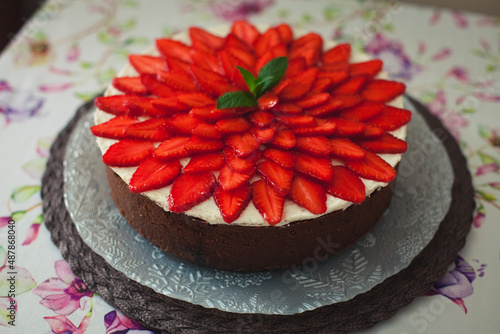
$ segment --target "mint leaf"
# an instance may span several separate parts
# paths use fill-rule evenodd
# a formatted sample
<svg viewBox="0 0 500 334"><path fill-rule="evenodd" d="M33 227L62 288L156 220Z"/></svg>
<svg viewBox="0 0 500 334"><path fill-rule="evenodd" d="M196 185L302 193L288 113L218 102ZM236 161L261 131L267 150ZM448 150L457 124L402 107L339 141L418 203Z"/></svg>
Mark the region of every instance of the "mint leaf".
<svg viewBox="0 0 500 334"><path fill-rule="evenodd" d="M236 66L239 71L242 75L250 91L250 92L254 93L257 79L256 79L252 73L244 68L240 67L241 66Z"/></svg>
<svg viewBox="0 0 500 334"><path fill-rule="evenodd" d="M240 107L253 107L258 105L256 100L254 96L250 93L243 91L233 91L235 92L231 92L221 95L217 100L217 109L222 109Z"/></svg>
<svg viewBox="0 0 500 334"><path fill-rule="evenodd" d="M288 57L278 57L271 60L265 65L261 69L257 78L257 82L262 81L269 77L272 77L272 80L267 80L262 86L261 90L260 90L262 94L273 87L277 85L281 80L285 73L288 66Z"/></svg>

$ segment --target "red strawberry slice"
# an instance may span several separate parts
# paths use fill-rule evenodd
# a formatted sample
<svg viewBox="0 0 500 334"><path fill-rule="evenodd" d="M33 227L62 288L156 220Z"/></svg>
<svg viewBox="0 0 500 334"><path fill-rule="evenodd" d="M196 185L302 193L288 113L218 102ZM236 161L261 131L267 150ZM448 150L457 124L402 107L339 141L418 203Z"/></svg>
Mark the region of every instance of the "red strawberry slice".
<svg viewBox="0 0 500 334"><path fill-rule="evenodd" d="M126 140L121 140L109 147L109 148L103 156L103 162L107 165L113 167L128 167L137 166L144 160L151 156L155 148L153 143L140 141L129 140L125 139Z"/></svg>
<svg viewBox="0 0 500 334"><path fill-rule="evenodd" d="M362 93L363 98L369 100L377 102L388 102L399 96L405 92L405 85L399 82L379 79L375 79L368 83L365 87Z"/></svg>
<svg viewBox="0 0 500 334"><path fill-rule="evenodd" d="M282 43L280 43L271 48L270 50L271 54L272 52L273 58L282 57L286 57L288 53L288 51L286 45Z"/></svg>
<svg viewBox="0 0 500 334"><path fill-rule="evenodd" d="M161 82L156 79L156 75L145 74L141 74L141 81L143 85L147 87L150 92L158 97L170 97L170 96L175 94L176 93L174 89L164 83Z"/></svg>
<svg viewBox="0 0 500 334"><path fill-rule="evenodd" d="M250 185L247 184L232 190L225 190L221 187L217 187L214 192L214 198L215 202L218 207L225 222L229 224L239 218L244 209L246 208L251 199L252 189Z"/></svg>
<svg viewBox="0 0 500 334"><path fill-rule="evenodd" d="M350 44L344 43L343 44L339 44L335 46L327 51L323 53L322 62L325 63L348 62L350 58L351 54L351 48Z"/></svg>
<svg viewBox="0 0 500 334"><path fill-rule="evenodd" d="M302 207L315 214L320 214L326 212L327 207L326 204L326 200L327 198L325 189L322 185L308 179L304 177L299 176L295 176L291 188L290 194L290 198L296 203Z"/></svg>
<svg viewBox="0 0 500 334"><path fill-rule="evenodd" d="M284 206L285 198L279 195L275 188L263 180L258 180L252 184L252 196L254 205L267 222L271 225L275 225L281 221Z"/></svg>
<svg viewBox="0 0 500 334"><path fill-rule="evenodd" d="M249 155L254 152L260 147L260 143L252 136L252 134L247 132L247 133L231 135L226 138L226 145L230 146L238 157L244 157Z"/></svg>
<svg viewBox="0 0 500 334"><path fill-rule="evenodd" d="M238 69L237 66L245 68L252 72L252 68L246 68L247 66L243 61L236 57L232 55L229 51L225 50L219 51L219 56L226 75L227 79L241 90L245 91L249 90L247 85L242 75Z"/></svg>
<svg viewBox="0 0 500 334"><path fill-rule="evenodd" d="M129 62L139 74L145 74L156 75L156 73L162 70L167 70L166 64L163 58L159 57L152 56L146 55L129 55Z"/></svg>
<svg viewBox="0 0 500 334"><path fill-rule="evenodd" d="M207 171L219 170L224 164L224 156L219 152L214 152L212 153L203 153L192 156L188 164L183 168L183 172L188 173L193 173Z"/></svg>
<svg viewBox="0 0 500 334"><path fill-rule="evenodd" d="M366 156L366 151L362 148L350 140L346 138L334 138L330 139L331 151L330 153L332 157L342 160L342 161L347 160L363 160Z"/></svg>
<svg viewBox="0 0 500 334"><path fill-rule="evenodd" d="M129 114L138 115L147 114L153 117L164 117L170 115L170 112L166 112L165 110L158 108L153 104L154 99L150 98L134 96L130 96L128 103L129 110L130 110Z"/></svg>
<svg viewBox="0 0 500 334"><path fill-rule="evenodd" d="M355 106L344 110L339 113L340 117L346 119L346 120L359 121L361 122L371 118L379 114L383 110L384 105L380 103L369 101L363 101Z"/></svg>
<svg viewBox="0 0 500 334"><path fill-rule="evenodd" d="M187 157L188 153L185 148L185 145L190 138L191 137L176 137L165 140L154 150L153 156L161 161L165 161Z"/></svg>
<svg viewBox="0 0 500 334"><path fill-rule="evenodd" d="M125 135L130 139L141 140L158 141L162 141L172 136L167 129L168 128L166 119L149 119L144 121L133 124L129 126L125 129Z"/></svg>
<svg viewBox="0 0 500 334"><path fill-rule="evenodd" d="M231 33L238 37L238 38L246 43L246 45L253 49L253 45L256 40L260 35L260 33L253 25L246 21L240 20L236 20L233 24L231 31Z"/></svg>
<svg viewBox="0 0 500 334"><path fill-rule="evenodd" d="M138 119L127 116L117 116L106 122L91 127L91 132L96 136L105 138L116 139L122 139L126 138L125 131L127 127L133 124L137 123Z"/></svg>
<svg viewBox="0 0 500 334"><path fill-rule="evenodd" d="M276 189L279 195L284 196L289 193L293 177L293 171L285 168L269 160L261 161L257 166L257 170L264 179Z"/></svg>
<svg viewBox="0 0 500 334"><path fill-rule="evenodd" d="M182 173L174 182L169 196L167 202L169 209L174 212L183 212L188 210L210 197L216 184L214 176L211 172L201 172L199 173Z"/></svg>
<svg viewBox="0 0 500 334"><path fill-rule="evenodd" d="M311 127L299 128L294 129L295 134L298 136L330 136L335 132L336 128L336 124L327 120L315 118L316 125Z"/></svg>
<svg viewBox="0 0 500 334"><path fill-rule="evenodd" d="M245 64L244 68L253 68L257 60L255 56L250 51L246 51L236 48L226 48L227 51L232 55L240 60Z"/></svg>
<svg viewBox="0 0 500 334"><path fill-rule="evenodd" d="M191 76L183 71L177 70L172 70L170 71L160 71L158 74L158 78L164 83L173 89L177 91L181 91L189 93L196 92L198 89L198 87Z"/></svg>
<svg viewBox="0 0 500 334"><path fill-rule="evenodd" d="M295 148L299 151L316 157L325 157L329 155L332 148L330 143L326 137L296 137L296 144Z"/></svg>
<svg viewBox="0 0 500 334"><path fill-rule="evenodd" d="M238 172L234 171L226 164L220 169L219 174L217 180L221 187L225 190L230 190L238 188L247 183L254 175L255 169L251 169L247 171L243 172Z"/></svg>
<svg viewBox="0 0 500 334"><path fill-rule="evenodd" d="M270 112L262 111L257 111L250 114L249 115L249 119L252 124L260 128L266 127L270 125L275 118L274 114Z"/></svg>
<svg viewBox="0 0 500 334"><path fill-rule="evenodd" d="M326 117L331 115L342 109L346 108L347 106L351 105L356 102L360 102L359 96L353 95L341 95L337 96L330 96L328 100L324 103L320 105L306 111L309 115L317 117Z"/></svg>
<svg viewBox="0 0 500 334"><path fill-rule="evenodd" d="M283 149L289 149L293 148L296 144L296 140L295 135L292 131L288 130L277 130L273 138L269 143L272 146Z"/></svg>
<svg viewBox="0 0 500 334"><path fill-rule="evenodd" d="M383 182L389 182L396 178L396 172L394 168L377 155L375 153L367 152L365 159L357 161L355 160L345 161L346 167L353 171L354 173L363 178Z"/></svg>
<svg viewBox="0 0 500 334"><path fill-rule="evenodd" d="M333 85L333 80L327 77L318 77L311 88L311 93L320 93L328 91Z"/></svg>
<svg viewBox="0 0 500 334"><path fill-rule="evenodd" d="M292 78L292 83L286 87L279 93L279 97L288 100L295 100L299 99L309 92L313 84L316 79L318 72L317 68L310 68Z"/></svg>
<svg viewBox="0 0 500 334"><path fill-rule="evenodd" d="M250 128L251 127L250 122L247 121L246 118L240 117L236 117L238 118L225 119L219 120L215 125L218 130L224 135L240 133L247 132Z"/></svg>
<svg viewBox="0 0 500 334"><path fill-rule="evenodd" d="M192 134L195 136L202 138L214 139L218 139L222 138L222 135L220 131L213 125L205 123L200 123L193 129Z"/></svg>
<svg viewBox="0 0 500 334"><path fill-rule="evenodd" d="M381 60L375 59L376 60L371 60L364 62L350 64L349 69L350 75L353 76L364 74L369 75L367 76L373 77L377 75L381 70L383 64Z"/></svg>
<svg viewBox="0 0 500 334"><path fill-rule="evenodd" d="M330 94L326 93L310 93L306 95L301 99L296 102L296 104L300 107L304 109L309 109L315 107L324 103L330 98Z"/></svg>
<svg viewBox="0 0 500 334"><path fill-rule="evenodd" d="M196 66L205 70L216 73L222 75L224 74L224 70L220 61L217 54L205 52L200 50L192 49L192 54L193 64L196 64Z"/></svg>
<svg viewBox="0 0 500 334"><path fill-rule="evenodd" d="M168 66L168 70L171 71L176 71L185 73L189 73L190 67L191 65L188 63L173 57L166 57L166 62Z"/></svg>
<svg viewBox="0 0 500 334"><path fill-rule="evenodd" d="M98 97L93 101L96 107L105 112L115 115L121 115L138 116L143 113L136 110L131 110L129 101L133 98L126 95L113 95L115 96Z"/></svg>
<svg viewBox="0 0 500 334"><path fill-rule="evenodd" d="M200 120L190 116L189 114L178 114L170 118L170 122L169 122L172 129L176 133L182 135L191 135L193 130L197 125L201 123L201 121Z"/></svg>
<svg viewBox="0 0 500 334"><path fill-rule="evenodd" d="M346 81L349 77L348 72L343 70L338 70L336 71L320 71L318 74L317 79L328 79L331 81L331 85L335 86L340 84Z"/></svg>
<svg viewBox="0 0 500 334"><path fill-rule="evenodd" d="M263 144L269 142L274 136L276 129L273 127L266 128L262 128L252 127L250 131L255 140L261 144Z"/></svg>
<svg viewBox="0 0 500 334"><path fill-rule="evenodd" d="M282 23L275 27L275 28L278 33L280 37L281 42L286 45L290 43L293 39L293 32L291 28L288 24Z"/></svg>
<svg viewBox="0 0 500 334"><path fill-rule="evenodd" d="M218 97L223 94L229 92L238 90L238 88L233 85L222 75L212 71L206 70L192 64L191 70L199 83L203 88L205 90L214 97Z"/></svg>
<svg viewBox="0 0 500 334"><path fill-rule="evenodd" d="M407 148L407 143L404 141L388 133L384 133L381 137L374 140L361 140L357 141L358 144L368 150L375 153L387 153L398 154L406 152Z"/></svg>
<svg viewBox="0 0 500 334"><path fill-rule="evenodd" d="M340 61L336 62L328 63L323 63L319 69L323 72L331 72L342 71L347 73L348 75L349 69L349 63L345 61Z"/></svg>
<svg viewBox="0 0 500 334"><path fill-rule="evenodd" d="M328 193L335 197L348 201L356 203L361 203L365 199L366 195L365 187L361 179L344 166L334 166L333 169L334 173L331 181L326 187Z"/></svg>
<svg viewBox="0 0 500 334"><path fill-rule="evenodd" d="M140 164L132 176L129 185L130 192L139 193L151 190L159 189L170 185L181 171L182 166L178 160L163 162L157 160L153 158L150 158L140 163Z"/></svg>
<svg viewBox="0 0 500 334"><path fill-rule="evenodd" d="M188 106L193 107L200 107L208 105L212 105L216 103L217 102L206 95L202 93L188 93L186 94L179 94L177 97L180 102Z"/></svg>
<svg viewBox="0 0 500 334"><path fill-rule="evenodd" d="M255 54L259 57L263 55L266 51L281 43L280 36L278 32L275 28L270 28L263 33L263 34L258 37L254 43L254 50Z"/></svg>
<svg viewBox="0 0 500 334"><path fill-rule="evenodd" d="M365 129L362 133L351 136L359 140L371 140L379 138L384 134L384 131L381 129L371 125L366 125Z"/></svg>
<svg viewBox="0 0 500 334"><path fill-rule="evenodd" d="M308 115L299 115L295 116L278 116L278 120L285 125L290 128L297 128L308 127L316 125L314 118Z"/></svg>
<svg viewBox="0 0 500 334"><path fill-rule="evenodd" d="M183 61L187 63L191 63L192 61L190 53L191 48L187 45L181 42L165 38L155 40L157 48L161 54L165 57L173 57Z"/></svg>
<svg viewBox="0 0 500 334"><path fill-rule="evenodd" d="M195 136L191 136L191 138L185 143L184 147L189 154L199 153L210 152L221 150L224 146L224 142L222 140L212 139L200 138Z"/></svg>
<svg viewBox="0 0 500 334"><path fill-rule="evenodd" d="M147 87L143 85L140 77L117 77L112 80L112 85L117 89L122 92L126 94L135 95L147 95L150 93Z"/></svg>
<svg viewBox="0 0 500 334"><path fill-rule="evenodd" d="M234 49L232 48L240 49L247 52L253 52L253 49L248 46L245 42L232 33L229 33L226 37L224 47L226 49Z"/></svg>
<svg viewBox="0 0 500 334"><path fill-rule="evenodd" d="M279 100L277 95L270 91L268 91L262 95L258 100L258 105L260 110L267 110L272 108L276 106L277 105Z"/></svg>
<svg viewBox="0 0 500 334"><path fill-rule="evenodd" d="M293 83L291 79L282 79L276 86L272 88L272 92L276 94L277 95L281 94L282 91Z"/></svg>
<svg viewBox="0 0 500 334"><path fill-rule="evenodd" d="M243 158L237 157L234 152L230 147L225 147L223 151L225 159L228 165L233 171L243 173L247 172L253 169L255 163L260 157L259 151L255 152L247 157Z"/></svg>
<svg viewBox="0 0 500 334"><path fill-rule="evenodd" d="M366 121L368 123L372 125L382 129L386 131L391 131L399 128L404 125L408 124L411 119L411 112L407 110L385 105L380 114Z"/></svg>
<svg viewBox="0 0 500 334"><path fill-rule="evenodd" d="M202 107L194 107L190 110L189 115L197 119L203 120L214 123L221 119L230 118L234 118L237 114L235 109L217 109L215 105L210 105Z"/></svg>
<svg viewBox="0 0 500 334"><path fill-rule="evenodd" d="M327 120L331 123L335 124L336 127L334 135L337 137L348 137L357 135L361 134L365 131L366 125L362 123L351 121L346 120L339 118L330 118Z"/></svg>
<svg viewBox="0 0 500 334"><path fill-rule="evenodd" d="M197 27L189 27L189 33L192 43L193 48L195 49L211 51L216 51L224 47L225 39L219 36L217 36L202 29Z"/></svg>
<svg viewBox="0 0 500 334"><path fill-rule="evenodd" d="M263 151L263 156L270 161L272 161L281 166L285 168L292 168L295 163L295 156L293 152L291 151L280 150L278 149L268 148Z"/></svg>
<svg viewBox="0 0 500 334"><path fill-rule="evenodd" d="M332 90L332 93L337 94L355 94L360 92L369 79L368 75L362 74L361 75L353 76L343 82Z"/></svg>
<svg viewBox="0 0 500 334"><path fill-rule="evenodd" d="M291 78L301 73L306 70L306 62L304 58L302 57L301 57L293 59L289 59L288 64L284 77L287 78Z"/></svg>
<svg viewBox="0 0 500 334"><path fill-rule="evenodd" d="M283 104L279 104L275 107L273 109L274 112L279 114L283 114L298 115L302 113L302 109L301 107L294 103L281 103Z"/></svg>
<svg viewBox="0 0 500 334"><path fill-rule="evenodd" d="M327 182L331 180L333 172L332 169L331 160L327 158L318 158L302 153L297 153L294 168L297 172L301 174L315 179L320 181Z"/></svg>
<svg viewBox="0 0 500 334"><path fill-rule="evenodd" d="M320 35L313 33L309 33L291 42L290 46L289 57L291 60L297 57L301 57L305 58L307 66L314 66L320 59L322 51L323 41Z"/></svg>
<svg viewBox="0 0 500 334"><path fill-rule="evenodd" d="M189 106L186 105L180 102L177 96L172 96L168 97L155 99L151 102L153 106L164 111L166 115L172 115L181 112L181 113L186 112L189 110Z"/></svg>

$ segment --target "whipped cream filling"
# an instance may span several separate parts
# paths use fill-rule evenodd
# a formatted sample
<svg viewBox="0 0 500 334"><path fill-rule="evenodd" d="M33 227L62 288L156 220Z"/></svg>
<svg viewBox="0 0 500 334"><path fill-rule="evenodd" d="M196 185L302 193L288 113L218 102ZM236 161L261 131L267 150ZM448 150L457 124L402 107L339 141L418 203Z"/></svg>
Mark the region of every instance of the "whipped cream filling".
<svg viewBox="0 0 500 334"><path fill-rule="evenodd" d="M322 214L314 214L286 198L281 222L273 226L279 227L287 225L295 221L314 219L338 210L344 210L354 204L327 194L327 211ZM227 224L223 219L213 197L211 197L183 213L201 219L211 224ZM251 201L241 214L239 218L231 223L231 225L248 226L270 226L255 207ZM167 201L172 185L162 188L141 193L169 212ZM137 167L111 167L128 185ZM386 183L360 178L364 183L367 197L379 189L388 185ZM97 143L103 155L118 140L96 137ZM97 125L116 117L97 108L94 115L94 122ZM394 168L401 159L402 154L377 154ZM230 26L221 26L207 30L214 34L224 36L230 31ZM139 75L129 63L118 75L118 77ZM350 62L362 62L370 59L367 55L359 53L352 53ZM406 125L390 133L403 141L406 137ZM187 31L176 35L170 38L189 44L190 40ZM403 108L403 101L401 96L387 103L393 107ZM107 96L124 94L110 85L104 95ZM154 55L160 55L155 47L151 47L143 54ZM325 41L325 49L329 49L336 44L332 41ZM181 159L181 163L184 167L188 163L190 158ZM341 161L332 159L332 165L343 165ZM381 72L376 78L387 78L386 72ZM257 26L260 31L266 30L268 26ZM306 32L294 32L297 38ZM252 183L260 178L257 174L251 181ZM218 172L214 172L214 176L218 177Z"/></svg>

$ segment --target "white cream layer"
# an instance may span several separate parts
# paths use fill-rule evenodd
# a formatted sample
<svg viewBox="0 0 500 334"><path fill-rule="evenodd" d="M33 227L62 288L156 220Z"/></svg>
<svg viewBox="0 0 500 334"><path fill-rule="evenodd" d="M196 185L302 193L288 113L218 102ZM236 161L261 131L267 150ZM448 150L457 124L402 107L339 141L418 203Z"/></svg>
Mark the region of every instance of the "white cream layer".
<svg viewBox="0 0 500 334"><path fill-rule="evenodd" d="M313 219L338 210L343 210L354 204L327 194L327 211L322 214L315 214L287 199L284 206L282 221L275 226L283 226L295 221ZM223 219L213 197L212 197L185 212L185 214L202 219L211 224L227 224ZM231 223L231 225L250 226L269 226L251 201L238 219ZM171 185L163 188L142 193L168 212L167 199L170 193ZM137 167L111 167L115 172L128 184ZM387 185L387 183L363 179L367 197L377 190ZM95 124L100 124L111 119L115 116L96 109L94 119ZM96 137L97 143L103 155L116 140ZM393 167L401 160L401 154L380 154L378 155ZM119 77L126 76L134 76L139 75L129 63L118 75ZM220 26L208 31L221 36L225 36L229 32L230 26ZM361 62L370 59L367 55L354 52L351 56L351 62ZM171 38L190 44L189 34L185 32L176 35ZM404 140L406 136L406 126L390 133L398 138ZM399 97L388 104L402 109L403 106L402 97ZM111 86L105 91L105 96L123 94ZM152 47L145 52L145 54L158 55L156 48ZM325 41L325 49L332 48L336 44L331 41ZM181 160L183 167L189 162L189 158ZM387 75L383 72L377 77L386 79ZM331 164L338 165L343 163L334 159ZM267 26L258 26L261 31L266 30ZM252 183L261 177L257 176L252 179ZM216 177L219 172L214 172ZM300 36L303 32L295 35Z"/></svg>

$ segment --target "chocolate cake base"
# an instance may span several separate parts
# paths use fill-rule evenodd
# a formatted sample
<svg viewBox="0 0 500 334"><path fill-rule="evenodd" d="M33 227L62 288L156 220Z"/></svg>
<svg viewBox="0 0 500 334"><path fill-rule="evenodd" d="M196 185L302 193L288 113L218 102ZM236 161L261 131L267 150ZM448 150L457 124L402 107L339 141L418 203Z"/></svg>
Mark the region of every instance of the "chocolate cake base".
<svg viewBox="0 0 500 334"><path fill-rule="evenodd" d="M166 211L145 196L130 192L126 183L110 168L106 167L112 197L122 214L137 232L165 251L200 265L219 269L241 271L254 271L289 268L295 265L306 265L316 261L322 261L346 248L373 228L376 223L382 216L389 205L392 195L393 183L376 191L361 204L354 204L345 210L339 210L315 219L294 222L285 226L275 227L271 226L261 227L214 224L182 214Z"/></svg>

